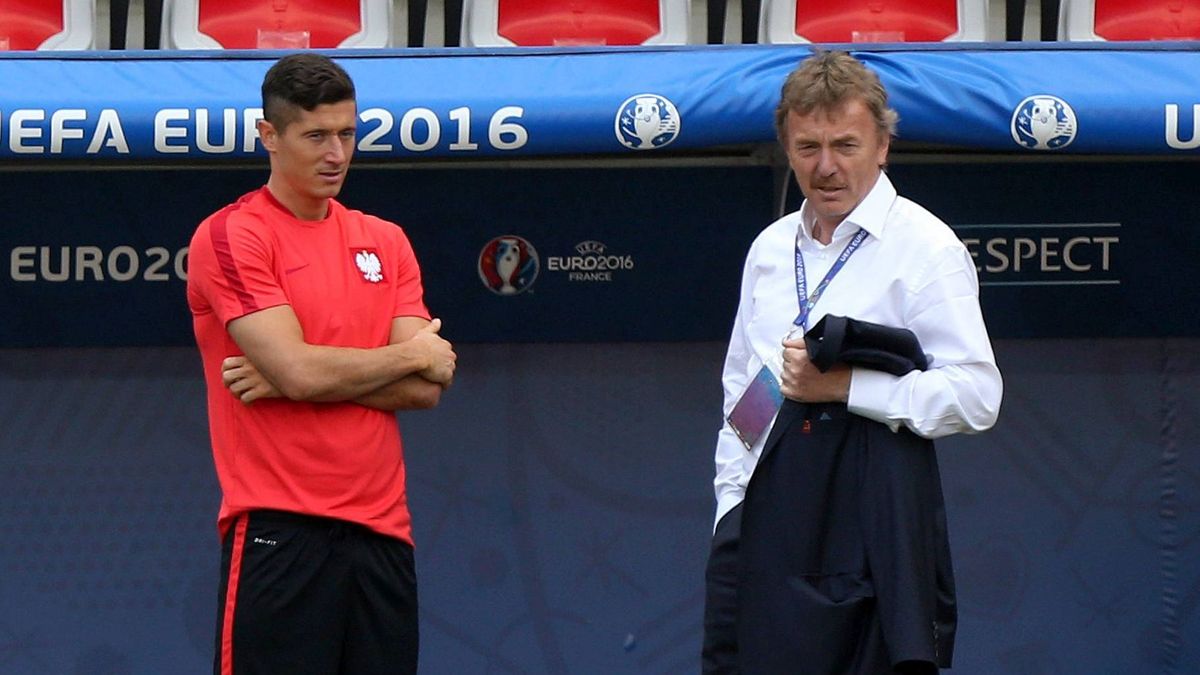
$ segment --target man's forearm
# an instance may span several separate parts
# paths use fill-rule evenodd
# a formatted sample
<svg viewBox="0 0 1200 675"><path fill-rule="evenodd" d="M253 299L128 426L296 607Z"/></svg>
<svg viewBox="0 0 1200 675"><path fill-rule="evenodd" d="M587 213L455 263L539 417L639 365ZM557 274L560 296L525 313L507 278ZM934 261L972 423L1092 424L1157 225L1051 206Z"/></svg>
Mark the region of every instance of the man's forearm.
<svg viewBox="0 0 1200 675"><path fill-rule="evenodd" d="M285 397L292 400L316 402L348 401L371 392L411 374L429 371L439 361L447 361L452 366L453 355L447 344L430 331L404 341L368 349L307 344L302 329L290 306L285 305L262 310L230 322L228 328L230 335L257 369ZM446 354L439 357L438 344L444 342Z"/></svg>
<svg viewBox="0 0 1200 675"><path fill-rule="evenodd" d="M288 399L313 402L330 402L354 400L400 381L429 367L427 353L405 342L371 349L360 349L307 345L301 351L297 360L282 367L281 382L274 383Z"/></svg>
<svg viewBox="0 0 1200 675"><path fill-rule="evenodd" d="M428 409L436 406L444 389L442 385L432 382L417 374L412 374L354 399L354 402L365 406L384 411Z"/></svg>
<svg viewBox="0 0 1200 675"><path fill-rule="evenodd" d="M914 371L902 377L864 369L855 369L848 403L850 412L884 423L895 431L902 424L922 437L934 439L957 433L974 433L988 429L996 422L1002 397L1003 385L999 370L990 361L970 364L953 364L925 371Z"/></svg>

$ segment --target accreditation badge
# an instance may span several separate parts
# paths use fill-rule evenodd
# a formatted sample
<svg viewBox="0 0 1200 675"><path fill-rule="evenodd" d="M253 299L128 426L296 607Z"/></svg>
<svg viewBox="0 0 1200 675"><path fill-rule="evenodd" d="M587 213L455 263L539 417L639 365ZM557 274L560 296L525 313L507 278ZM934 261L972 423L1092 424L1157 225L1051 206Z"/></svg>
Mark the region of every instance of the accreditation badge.
<svg viewBox="0 0 1200 675"><path fill-rule="evenodd" d="M764 364L749 384L727 417L731 427L748 450L754 446L768 428L782 405L783 399L780 389L779 373L783 367L780 358L775 356L772 363ZM772 369L772 364L778 367Z"/></svg>

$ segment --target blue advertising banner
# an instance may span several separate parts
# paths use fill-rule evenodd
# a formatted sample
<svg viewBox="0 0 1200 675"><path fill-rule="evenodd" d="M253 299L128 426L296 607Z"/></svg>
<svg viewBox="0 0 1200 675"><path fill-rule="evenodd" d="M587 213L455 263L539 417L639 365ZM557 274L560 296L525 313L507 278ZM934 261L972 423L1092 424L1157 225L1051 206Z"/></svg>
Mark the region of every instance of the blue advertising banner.
<svg viewBox="0 0 1200 675"><path fill-rule="evenodd" d="M356 51L333 52L354 78L359 92L359 156L370 159L537 157L573 154L633 154L773 142L772 114L783 78L811 49L806 46L652 48ZM855 49L855 53L879 73L901 118L900 137L906 141L979 150L1050 153L1195 154L1200 147L1200 53L1192 42L1096 48L1076 45L982 45ZM152 52L105 54L87 53L50 55L25 53L0 55L0 161L45 160L189 161L249 157L261 152L254 124L261 115L258 93L263 74L278 54L258 52Z"/></svg>
<svg viewBox="0 0 1200 675"><path fill-rule="evenodd" d="M773 219L770 167L733 167L432 169L412 172L363 166L352 171L341 201L403 225L423 268L427 303L453 340L468 342L687 341L726 339L732 322L745 252L756 234ZM949 222L978 263L983 309L994 337L1135 337L1200 335L1200 298L1194 292L1200 230L1192 226L1195 208L1185 186L1200 182L1200 163L1115 161L1098 162L898 164L889 171L898 189ZM266 170L132 170L1 172L0 211L7 217L0 238L0 346L190 345L191 327L184 294L188 240L200 219L265 181Z"/></svg>
<svg viewBox="0 0 1200 675"><path fill-rule="evenodd" d="M402 224L422 265L427 304L454 340L484 342L700 340L727 333L737 296L736 277L753 232L770 219L771 177L768 167L611 170L584 169L399 171L361 168L353 170L341 198L346 204ZM193 342L185 294L187 246L197 224L206 216L266 181L265 170L1 172L0 209L8 218L0 233L0 346L169 345ZM502 283L494 254L502 246L524 246L527 276Z"/></svg>

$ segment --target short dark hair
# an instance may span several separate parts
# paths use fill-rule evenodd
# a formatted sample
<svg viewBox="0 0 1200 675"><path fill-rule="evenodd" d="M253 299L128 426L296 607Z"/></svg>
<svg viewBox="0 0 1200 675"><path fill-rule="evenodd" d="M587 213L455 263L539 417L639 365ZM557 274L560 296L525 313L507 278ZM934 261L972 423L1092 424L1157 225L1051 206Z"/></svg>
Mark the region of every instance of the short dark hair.
<svg viewBox="0 0 1200 675"><path fill-rule="evenodd" d="M856 58L846 52L818 50L801 62L799 66L788 75L782 88L780 101L775 112L775 125L779 140L785 143L784 133L789 112L806 115L818 109L829 111L855 98L861 99L869 110L881 135L894 138L899 115L888 106L888 94L877 75Z"/></svg>
<svg viewBox="0 0 1200 675"><path fill-rule="evenodd" d="M284 56L267 71L262 84L263 117L280 131L298 117L297 108L312 112L318 105L337 103L355 99L355 91L353 83L346 71L326 56L308 52Z"/></svg>

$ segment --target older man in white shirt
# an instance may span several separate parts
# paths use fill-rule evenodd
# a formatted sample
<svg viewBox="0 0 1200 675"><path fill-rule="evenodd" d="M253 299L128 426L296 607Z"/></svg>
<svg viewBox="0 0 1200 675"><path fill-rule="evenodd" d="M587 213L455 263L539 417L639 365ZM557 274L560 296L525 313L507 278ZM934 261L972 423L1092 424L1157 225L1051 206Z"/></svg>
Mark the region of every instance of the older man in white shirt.
<svg viewBox="0 0 1200 675"><path fill-rule="evenodd" d="M919 205L899 196L883 170L897 118L877 77L860 62L843 52L820 52L807 59L786 80L776 115L776 129L805 200L800 209L773 222L754 240L745 263L740 299L723 372L725 424L719 432L715 459L716 527L707 576L708 592L705 621L704 673L741 673L737 641L737 587L746 570L738 565L742 503L768 438L807 432L808 424L781 429L740 429L728 420L750 385L769 370L785 403L843 403L848 413L924 439L986 430L996 422L1003 388L979 305L977 273L971 255L948 226ZM930 360L930 367L900 376L843 364L821 373L807 356L803 334L828 313L913 331ZM810 673L800 664L794 674Z"/></svg>

